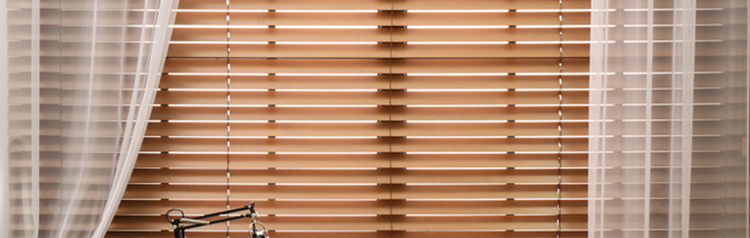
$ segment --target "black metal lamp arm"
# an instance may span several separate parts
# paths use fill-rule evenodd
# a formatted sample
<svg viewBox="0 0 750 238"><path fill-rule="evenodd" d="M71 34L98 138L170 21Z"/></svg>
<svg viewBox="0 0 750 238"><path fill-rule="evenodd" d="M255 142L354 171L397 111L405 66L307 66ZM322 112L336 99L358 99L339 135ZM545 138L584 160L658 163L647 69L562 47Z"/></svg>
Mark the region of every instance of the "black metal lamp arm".
<svg viewBox="0 0 750 238"><path fill-rule="evenodd" d="M196 228L229 221L247 217L254 218L253 220L257 219L257 214L254 208L254 202L251 202L249 205L239 208L218 212L196 217L186 218L184 212L179 209L172 209L167 212L166 215L167 220L171 223L174 231L174 238L185 238L185 230ZM209 221L201 220L201 219L237 212L249 209L250 213L248 214L242 214L238 216L234 216L216 220ZM178 211L182 214L182 218L174 219L169 218L170 214L169 213L174 211ZM193 225L183 226L182 227L181 223L190 223ZM255 233L255 230L252 232ZM253 225L253 229L255 228Z"/></svg>

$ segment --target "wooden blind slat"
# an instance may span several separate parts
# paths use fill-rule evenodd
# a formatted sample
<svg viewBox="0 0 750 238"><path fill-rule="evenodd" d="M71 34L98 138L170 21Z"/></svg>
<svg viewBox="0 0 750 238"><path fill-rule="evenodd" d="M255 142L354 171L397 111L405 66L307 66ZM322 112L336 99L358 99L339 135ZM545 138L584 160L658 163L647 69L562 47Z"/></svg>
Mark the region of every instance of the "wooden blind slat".
<svg viewBox="0 0 750 238"><path fill-rule="evenodd" d="M242 2L233 3L230 5L231 9L241 10L254 9L264 10L268 9L281 10L382 10L396 9L398 10L409 9L467 9L471 10L476 9L559 9L559 2L552 0L548 0L528 2L524 1L503 1L481 0L462 1L460 5L453 1L439 0L420 0L404 2L398 2L393 5L388 1L366 0L354 2L343 0L324 0L313 3L305 0L285 0L283 1L264 1ZM179 9L226 9L226 2L219 0L186 0L180 2ZM566 0L563 6L567 8L580 9L589 8L590 4L589 1L575 0Z"/></svg>
<svg viewBox="0 0 750 238"><path fill-rule="evenodd" d="M469 186L393 186L393 199L436 199L503 198L557 198L557 185L473 185ZM391 190L386 187L376 186L272 186L258 185L254 186L246 185L230 185L230 189L236 193L235 195L248 199L259 197L277 199L391 199ZM125 193L124 198L131 199L131 198L148 199L158 198L226 199L226 185L209 186L195 185L130 185ZM586 186L576 185L562 185L563 196L574 198L586 198Z"/></svg>
<svg viewBox="0 0 750 238"><path fill-rule="evenodd" d="M476 168L489 167L555 167L558 163L556 155L546 154L460 154L456 155L438 154L380 154L333 154L327 155L305 154L301 155L291 154L233 154L229 156L235 167L285 167L308 168L361 168L365 167L390 168L427 167L437 168L446 167L472 167ZM136 167L173 167L178 168L182 167L201 168L225 168L226 164L220 161L226 161L227 156L220 154L205 154L192 153L188 154L140 154ZM587 163L587 154L567 154L562 162L565 167L584 167ZM456 156L462 158L457 161ZM704 157L704 162L708 159Z"/></svg>
<svg viewBox="0 0 750 238"><path fill-rule="evenodd" d="M334 151L347 152L380 151L388 151L388 143L387 139L336 139L316 140L294 139L276 139L272 140L264 139L231 139L232 150L245 152L260 151L266 152L270 151L275 152L336 152ZM143 143L142 150L151 151L227 151L226 144L226 139L190 138L146 138Z"/></svg>
<svg viewBox="0 0 750 238"><path fill-rule="evenodd" d="M307 44L303 45L243 44L230 45L231 49L230 57L245 58L386 58L391 55L397 58L527 58L558 57L560 53L558 44L502 44L442 45L438 44L422 45L400 45L390 46L386 44L352 45L325 45ZM170 57L197 58L227 57L227 45L209 44L176 44L170 46ZM727 55L720 50L726 47L724 43L705 42L696 44L701 48L696 53L697 57L703 57ZM590 46L582 44L562 45L564 57L588 57ZM671 52L663 42L652 54L658 57L668 56ZM612 57L620 57L627 54L632 56L632 49L616 49L611 52ZM82 54L79 50L63 51L63 54ZM732 56L741 56L741 51L728 52ZM61 54L56 50L52 50L51 54ZM28 56L28 51L24 54L19 56ZM646 57L646 52L642 52L642 56ZM634 49L639 45L634 44ZM13 54L13 50L8 54Z"/></svg>
<svg viewBox="0 0 750 238"><path fill-rule="evenodd" d="M391 127L377 123L249 123L230 123L230 136L361 136L493 136L544 135L551 136L559 134L557 123L478 123L474 124L452 123L395 123ZM228 131L226 123L150 123L146 135L172 136L226 136ZM563 135L587 135L587 123L563 123L562 128Z"/></svg>
<svg viewBox="0 0 750 238"><path fill-rule="evenodd" d="M443 227L449 219L457 230L476 229L480 230L493 229L530 229L536 227L542 227L548 229L556 227L556 216L519 216L515 217L498 216L494 217L400 217L394 218L393 230L429 230ZM389 230L391 226L389 217L371 217L266 217L264 223L282 230L309 230L313 229L330 230ZM138 227L142 227L146 229L169 229L170 224L157 221L163 217L138 218L134 217L117 217L118 221L112 221L117 225L111 229L132 229ZM566 228L580 228L586 224L586 217L574 216L564 221ZM246 229L251 222L242 219L231 223L230 229ZM194 230L212 230L209 226ZM130 226L118 225L120 224L130 224ZM336 224L346 224L342 226Z"/></svg>
<svg viewBox="0 0 750 238"><path fill-rule="evenodd" d="M433 151L437 152L466 151L486 152L495 151L559 151L558 143L558 139L517 138L497 139L413 139L407 140L398 138L393 140L392 151L403 152L420 152ZM572 151L586 151L588 144L586 139L562 139L562 149Z"/></svg>
<svg viewBox="0 0 750 238"><path fill-rule="evenodd" d="M421 230L444 229L446 223L452 222L457 230L472 229L482 230L487 229L558 229L557 216L499 216L495 217L400 217L394 218L394 230ZM587 220L586 216L572 216L560 219L561 225L567 229L585 229L587 226Z"/></svg>
<svg viewBox="0 0 750 238"><path fill-rule="evenodd" d="M522 59L464 60L460 61L450 60L394 60L391 68L388 61L370 60L267 60L233 59L232 64L232 73L306 73L310 74L319 73L394 73L398 74L407 73L490 73L517 72L559 72L558 59ZM166 72L195 73L227 73L227 60L167 59L164 70ZM586 72L588 68L588 59L565 59L563 63L563 72Z"/></svg>
<svg viewBox="0 0 750 238"><path fill-rule="evenodd" d="M300 139L230 139L233 151L252 152L377 152L399 151L403 152L446 151L469 151L478 152L483 151L487 152L496 151L558 151L557 139L517 138L487 139L394 139L320 139L316 140ZM225 139L193 138L144 138L143 151L227 151ZM586 151L587 141L583 139L563 139L563 149L577 151Z"/></svg>
<svg viewBox="0 0 750 238"><path fill-rule="evenodd" d="M495 13L409 13L401 12L395 13L392 20L390 12L355 13L298 13L276 12L255 12L229 13L230 21L226 20L226 12L183 12L175 19L175 24L182 25L227 25L259 25L266 26L270 25L279 26L287 25L296 26L302 25L309 26L341 25L360 26L378 26L393 25L398 26L421 25L467 25L471 26L480 25L560 25L559 14L556 12L517 12ZM585 24L589 21L590 13L586 12L563 13L563 24Z"/></svg>
<svg viewBox="0 0 750 238"><path fill-rule="evenodd" d="M555 73L559 72L556 59L523 59L467 59L459 61L451 59L436 59L432 60L404 59L394 61L392 71L385 62L374 60L370 62L361 62L369 60L322 60L315 62L288 59L280 60L256 59L233 59L233 65L239 65L233 73L305 73L309 74L320 73L393 73L397 74L412 73L493 73L514 72L529 73ZM168 59L164 72L179 73L226 73L226 60ZM80 59L73 57L41 57L41 73L55 73L76 74L87 72L88 67L71 65L66 62ZM726 65L721 58L713 56L696 57L696 72L715 72L722 71L730 73L741 72L742 68L736 65ZM94 74L104 74L115 71L123 67L134 67L138 62L136 58L127 58L124 63L113 58L104 58L96 63ZM588 58L568 58L563 60L563 73L584 73L588 68ZM613 58L615 70L637 73L645 72L646 65L624 62L622 58ZM27 73L31 70L27 65L30 60L27 56L9 59L9 68L11 73ZM672 63L668 57L656 57L653 66L656 72L671 72ZM455 67L446 67L451 62L455 63ZM300 65L296 69L290 65ZM738 61L743 57L737 56ZM491 65L496 67L486 68Z"/></svg>
<svg viewBox="0 0 750 238"><path fill-rule="evenodd" d="M375 123L346 123L340 124L328 123L324 124L314 123L280 123L276 124L258 123L232 123L230 136L386 136L390 134L394 136L525 136L533 135L538 136L551 136L559 134L558 124L550 123L487 123L467 124L445 123L399 123L390 127ZM149 136L157 135L164 136L225 136L227 132L226 124L222 123L151 123L145 135ZM49 136L60 135L71 137L83 136L84 132L61 129L61 126L46 122L40 129L40 134ZM563 123L562 128L563 135L585 135L587 123ZM89 135L105 137L115 134L120 123L116 122L98 123L93 125L112 129L99 131L98 134L87 134ZM15 135L27 135L30 124L26 123L11 122L10 134ZM711 122L699 122L698 124L708 124L697 134L708 134L712 132ZM66 123L63 128L69 128L71 123ZM667 134L658 132L655 134Z"/></svg>
<svg viewBox="0 0 750 238"><path fill-rule="evenodd" d="M559 88L559 76L519 76L515 75L501 76L407 76L401 75L383 76L274 76L233 76L230 89L360 89L485 89L530 88L553 89ZM193 76L163 75L160 82L160 88L171 89L227 89L226 76ZM587 88L589 84L587 76L563 76L563 88Z"/></svg>
<svg viewBox="0 0 750 238"><path fill-rule="evenodd" d="M548 0L525 2L527 1L503 1L481 0L474 0L458 3L454 1L446 0L431 1L429 0L415 0L417 1L399 2L395 4L396 9L465 9L469 10L474 9L559 9L561 5L557 2ZM566 9L585 9L590 8L590 1L574 0L567 0L563 2L562 7Z"/></svg>
<svg viewBox="0 0 750 238"><path fill-rule="evenodd" d="M417 214L480 214L491 215L514 214L557 214L557 201L509 201L475 201L468 203L464 201L338 201L255 201L256 206L265 208L264 214L316 215L321 214L348 214L352 215L369 214L390 215L392 205L394 215ZM129 201L122 201L118 210L118 214L137 215L146 213L153 214L159 214L164 213L163 207L172 205L198 213L212 213L218 206L226 205L226 201ZM563 214L569 214L582 215L587 213L585 201L566 201L562 203ZM246 205L244 201L230 201L230 207L240 207Z"/></svg>
<svg viewBox="0 0 750 238"><path fill-rule="evenodd" d="M555 120L559 119L557 107L484 107L462 108L429 108L409 107L401 108L397 107L392 109L391 119L396 120L520 120ZM390 117L385 113L389 108L370 107L336 108L315 107L311 108L289 107L247 107L240 110L234 110L232 116L233 120L384 120ZM194 108L182 107L154 107L152 114L152 119L159 120L226 120L226 108L208 107L198 107ZM585 119L584 113L588 111L588 107L563 107L563 119Z"/></svg>
<svg viewBox="0 0 750 238"><path fill-rule="evenodd" d="M368 29L321 29L259 28L232 28L230 42L257 41L288 41L321 42L329 41L340 42L386 42L391 41L391 33L394 42L423 41L433 42L438 41L448 42L453 41L560 41L559 29L541 28L519 28L471 29L453 28L431 29L376 28ZM227 42L226 29L208 28L203 28L198 25L190 28L184 27L173 28L172 41L214 41ZM584 41L589 39L590 30L583 28L564 28L562 38L566 41Z"/></svg>
<svg viewBox="0 0 750 238"><path fill-rule="evenodd" d="M527 58L556 57L560 55L559 45L514 45L502 44L480 45L397 45L392 47L384 44L350 45L318 45L312 44L308 45L244 44L234 44L228 46L231 48L230 57L245 58L386 58L392 56L398 58ZM174 44L170 46L169 57L183 58L216 57L227 57L227 45L209 44ZM563 45L563 53L564 57L588 57L589 45Z"/></svg>
<svg viewBox="0 0 750 238"><path fill-rule="evenodd" d="M283 92L279 91L263 92L231 92L231 101L227 102L227 94L223 92L166 91L157 96L155 103L160 104L264 104L289 104L293 105L308 104L344 104L367 105L418 105L441 104L487 104L491 105L502 104L554 104L559 102L558 92L538 92L516 91L486 92L351 92ZM588 92L583 91L563 93L563 104L580 104L588 101Z"/></svg>
<svg viewBox="0 0 750 238"><path fill-rule="evenodd" d="M353 183L398 183L554 183L558 182L558 170L495 170L449 171L411 170L393 172L382 170L296 170L292 169L274 170L238 170L229 170L233 175L233 181L237 183L338 183L342 184ZM198 181L205 183L226 183L226 170L169 169L165 170L157 169L135 170L129 182L136 183L187 183ZM585 170L567 170L562 173L563 182L570 182L585 183L587 178Z"/></svg>

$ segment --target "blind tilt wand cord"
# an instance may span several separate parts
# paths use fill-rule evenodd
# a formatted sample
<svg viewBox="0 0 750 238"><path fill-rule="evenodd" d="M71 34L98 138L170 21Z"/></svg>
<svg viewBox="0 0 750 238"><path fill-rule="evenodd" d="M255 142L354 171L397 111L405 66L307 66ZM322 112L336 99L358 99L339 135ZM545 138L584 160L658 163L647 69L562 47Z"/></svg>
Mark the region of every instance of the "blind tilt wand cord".
<svg viewBox="0 0 750 238"><path fill-rule="evenodd" d="M258 220L258 215L254 208L254 202L251 202L249 205L239 208L208 214L203 216L188 218L185 217L185 213L179 208L170 209L165 215L167 220L172 226L175 238L186 238L185 234L185 230L214 224L249 217L253 220L252 221L248 228L251 238L269 238L268 230L264 224ZM249 210L250 214L242 214L238 216L231 216L226 218L208 221L202 219L242 211L244 210ZM179 212L182 217L177 219L170 219L170 212ZM256 224L262 228L262 230L257 230ZM182 225L184 224L191 224L189 225Z"/></svg>

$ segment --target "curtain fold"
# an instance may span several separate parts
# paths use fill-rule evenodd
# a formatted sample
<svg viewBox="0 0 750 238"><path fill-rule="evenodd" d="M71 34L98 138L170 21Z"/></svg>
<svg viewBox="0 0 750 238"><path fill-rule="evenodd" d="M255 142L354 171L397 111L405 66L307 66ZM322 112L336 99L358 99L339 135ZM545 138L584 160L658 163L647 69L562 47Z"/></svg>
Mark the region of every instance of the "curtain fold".
<svg viewBox="0 0 750 238"><path fill-rule="evenodd" d="M589 237L748 237L748 158L747 154L748 118L748 24L747 1L734 0L718 1L690 0L593 0L592 5L590 106L589 209Z"/></svg>
<svg viewBox="0 0 750 238"><path fill-rule="evenodd" d="M7 116L0 116L0 237L10 237L9 226L10 217L9 212L9 183L8 154L1 151L8 151L8 142L7 138L8 130L8 120ZM8 47L6 38L7 26L7 18L3 17L0 17L0 72L7 72L7 49ZM8 97L4 96L0 96L0 114L4 114L7 115L8 109ZM7 92L8 86L7 76L0 77L0 92ZM6 0L0 0L0 10L5 11Z"/></svg>
<svg viewBox="0 0 750 238"><path fill-rule="evenodd" d="M2 56L9 69L2 74L3 103L2 124L8 126L0 141L7 150L2 150L3 166L2 182L7 191L3 197L3 211L7 211L2 225L8 237L103 237L127 183L143 137L153 101L153 95L159 80L170 32L169 27L174 0L86 0L76 1L4 0L1 7L7 20L1 40L8 48Z"/></svg>

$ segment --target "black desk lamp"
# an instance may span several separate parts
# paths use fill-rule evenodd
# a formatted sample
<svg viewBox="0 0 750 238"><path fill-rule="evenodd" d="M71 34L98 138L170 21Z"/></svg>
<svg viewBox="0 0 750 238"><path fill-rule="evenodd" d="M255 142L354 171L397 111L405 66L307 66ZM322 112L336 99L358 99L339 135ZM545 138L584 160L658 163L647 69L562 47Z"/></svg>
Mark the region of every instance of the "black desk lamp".
<svg viewBox="0 0 750 238"><path fill-rule="evenodd" d="M239 208L213 213L198 217L186 218L185 214L182 210L177 208L171 209L165 214L166 218L172 225L174 232L174 238L186 238L185 234L185 230L214 224L233 220L248 217L250 217L253 221L250 225L249 230L251 238L269 238L268 231L265 225L261 222L257 220L258 216L254 208L254 202L251 202L249 205ZM211 221L201 220L202 219L220 215L242 211L245 210L249 210L250 214L244 214ZM170 213L176 211L180 212L183 218L174 219L170 219ZM257 230L256 225L262 226L263 230ZM183 226L181 223L192 224L192 225Z"/></svg>

